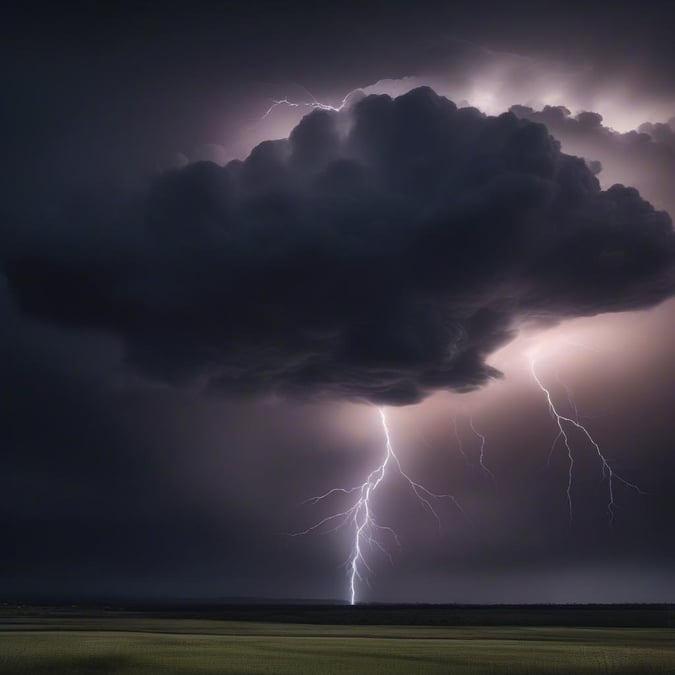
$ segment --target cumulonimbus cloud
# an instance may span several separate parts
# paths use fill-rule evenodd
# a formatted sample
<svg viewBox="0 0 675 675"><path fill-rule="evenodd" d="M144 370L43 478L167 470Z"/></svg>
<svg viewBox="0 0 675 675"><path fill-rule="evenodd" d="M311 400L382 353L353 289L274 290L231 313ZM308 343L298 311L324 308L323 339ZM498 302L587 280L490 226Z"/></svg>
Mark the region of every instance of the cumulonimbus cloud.
<svg viewBox="0 0 675 675"><path fill-rule="evenodd" d="M564 106L544 106L540 111L527 106L518 105L511 108L512 112L521 118L545 124L553 136L561 142L566 151L599 161L602 168L602 175L604 183L627 182L632 179L639 187L644 196L659 207L664 208L671 214L675 214L675 196L672 188L675 177L675 118L668 123L644 123L636 130L620 133L607 126L600 114L586 111L574 114Z"/></svg>
<svg viewBox="0 0 675 675"><path fill-rule="evenodd" d="M260 143L246 159L221 166L205 161L165 173L144 196L123 202L100 195L64 214L57 224L4 232L3 266L14 298L22 310L55 322L114 334L123 340L130 365L147 375L171 382L196 382L225 392L333 397L396 404L414 403L437 389L469 390L500 374L485 362L492 351L513 337L522 321L549 321L652 306L675 291L675 239L668 214L653 209L633 188L616 185L604 191L583 159L564 154L544 126L508 113L491 118L472 108L461 108L425 87L398 97L367 96L342 112L315 111L303 118L287 139Z"/></svg>

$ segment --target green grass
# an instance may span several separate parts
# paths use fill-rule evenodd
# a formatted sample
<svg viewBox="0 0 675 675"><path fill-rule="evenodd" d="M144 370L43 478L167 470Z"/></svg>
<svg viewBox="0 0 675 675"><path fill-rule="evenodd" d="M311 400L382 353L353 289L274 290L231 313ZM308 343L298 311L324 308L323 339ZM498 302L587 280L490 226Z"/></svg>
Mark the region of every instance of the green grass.
<svg viewBox="0 0 675 675"><path fill-rule="evenodd" d="M94 620L54 619L5 624L0 631L0 674L124 674L145 675L151 673L196 675L217 673L254 674L380 674L524 675L612 673L623 675L648 675L652 673L675 673L675 629L479 627L328 626L166 619L135 619L118 618Z"/></svg>

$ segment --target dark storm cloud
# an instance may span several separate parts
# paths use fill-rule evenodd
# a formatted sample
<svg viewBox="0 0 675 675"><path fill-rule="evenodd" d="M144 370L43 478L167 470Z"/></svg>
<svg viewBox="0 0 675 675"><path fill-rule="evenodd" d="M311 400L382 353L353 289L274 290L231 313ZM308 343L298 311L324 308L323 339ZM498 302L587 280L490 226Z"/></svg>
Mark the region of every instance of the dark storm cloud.
<svg viewBox="0 0 675 675"><path fill-rule="evenodd" d="M544 127L509 113L489 118L471 108L460 109L426 87L396 98L370 95L340 115L317 110L303 119L287 140L262 142L246 159L222 167L204 161L163 175L144 198L142 207L99 194L72 207L52 233L5 232L5 269L16 300L22 310L46 319L115 334L123 339L130 364L152 377L175 382L195 381L224 391L336 397L402 404L416 402L435 389L467 390L499 374L484 361L500 345L512 338L521 320L557 321L568 317L653 306L674 291L675 240L668 215L653 208L632 188L616 185L604 192L582 158L565 155Z"/></svg>
<svg viewBox="0 0 675 675"><path fill-rule="evenodd" d="M675 200L673 192L673 182L675 178L675 119L667 123L643 123L638 130L620 134L605 124L601 115L595 112L586 111L573 115L568 108L561 106L546 106L539 111L526 106L512 106L511 111L521 118L545 124L551 133L570 151L599 161L604 171L610 173L611 180L632 180L646 197L661 208L667 209L671 215L675 213Z"/></svg>

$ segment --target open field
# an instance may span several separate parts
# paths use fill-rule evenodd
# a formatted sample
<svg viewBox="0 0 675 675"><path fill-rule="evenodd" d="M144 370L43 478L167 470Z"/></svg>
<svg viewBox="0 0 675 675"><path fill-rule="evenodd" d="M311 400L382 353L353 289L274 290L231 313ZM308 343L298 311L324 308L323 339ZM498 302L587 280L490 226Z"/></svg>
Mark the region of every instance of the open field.
<svg viewBox="0 0 675 675"><path fill-rule="evenodd" d="M0 674L56 674L112 673L145 675L151 673L182 674L234 673L239 674L339 674L351 673L493 675L613 673L624 675L648 675L652 673L675 674L675 627L628 627L438 626L304 624L125 615L107 616L30 616L5 614L0 625Z"/></svg>

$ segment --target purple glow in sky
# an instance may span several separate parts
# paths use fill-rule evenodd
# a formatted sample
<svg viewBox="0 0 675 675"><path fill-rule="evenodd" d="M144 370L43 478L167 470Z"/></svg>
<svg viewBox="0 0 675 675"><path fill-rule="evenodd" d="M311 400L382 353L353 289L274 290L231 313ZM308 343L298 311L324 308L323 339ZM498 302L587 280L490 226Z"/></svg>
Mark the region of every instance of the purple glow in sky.
<svg viewBox="0 0 675 675"><path fill-rule="evenodd" d="M146 7L54 8L45 3L9 10L4 30L4 127L9 130L0 228L1 421L0 524L8 553L0 564L0 591L27 596L335 598L348 601L517 602L674 602L675 428L672 418L674 309L675 56L668 3L599 2L580 11L566 4L494 3L489 6L424 2L328 6L299 2L210 4L151 17ZM345 527L322 536L332 526L334 513L343 511ZM310 494L331 496L301 504Z"/></svg>

